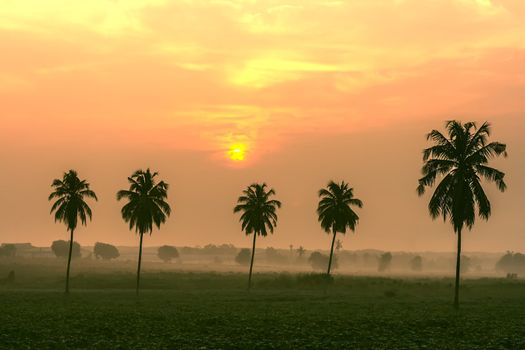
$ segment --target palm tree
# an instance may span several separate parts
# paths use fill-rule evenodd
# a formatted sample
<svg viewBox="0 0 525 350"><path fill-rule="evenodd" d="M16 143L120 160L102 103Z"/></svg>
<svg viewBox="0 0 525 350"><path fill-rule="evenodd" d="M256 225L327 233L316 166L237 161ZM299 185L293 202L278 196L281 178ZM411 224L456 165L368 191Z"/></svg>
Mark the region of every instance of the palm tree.
<svg viewBox="0 0 525 350"><path fill-rule="evenodd" d="M458 121L448 121L445 125L449 137L434 129L427 135L427 139L432 141L436 144L422 152L424 164L422 168L423 177L419 181L418 192L420 196L424 194L426 187L432 187L438 177L442 178L440 183L436 187L428 205L429 212L433 219L442 216L445 221L449 219L457 236L457 249L454 307L459 308L459 292L461 261L461 247L462 231L465 226L470 230L474 224L476 216L476 208L481 218L487 220L491 214L491 204L485 193L481 183L482 179L495 183L501 192L505 191L504 173L487 165L490 159L501 155L506 156L506 145L498 142L488 142L491 128L490 124L486 122L479 128L472 122L462 124Z"/></svg>
<svg viewBox="0 0 525 350"><path fill-rule="evenodd" d="M352 206L356 206L362 208L363 204L361 200L354 198L353 189L348 187L348 184L343 181L340 184L330 181L326 188L321 189L318 194L320 198L317 210L318 218L322 228L328 233L332 232L333 235L327 271L327 275L330 275L333 256L334 244L337 232L345 234L348 227L353 233L359 220L358 215L353 211Z"/></svg>
<svg viewBox="0 0 525 350"><path fill-rule="evenodd" d="M277 209L281 207L281 201L270 199L275 193L274 189L266 190L267 186L266 183L260 184L254 183L246 188L238 199L237 204L233 209L234 213L242 212L240 219L242 230L248 235L253 234L253 241L248 284L248 289L251 289L251 282L257 234L266 237L268 232L273 233L278 218L276 213Z"/></svg>
<svg viewBox="0 0 525 350"><path fill-rule="evenodd" d="M69 249L66 276L65 294L69 294L69 286L70 266L71 262L74 238L74 232L77 227L79 218L82 225L87 225L87 219L92 219L92 212L89 206L84 200L84 198L91 198L98 201L96 194L90 189L90 185L84 180L80 180L76 171L70 169L69 172L63 174L63 178L53 180L52 185L53 191L48 198L49 201L56 199L51 208L51 213L55 212L55 222L59 221L64 223L70 233Z"/></svg>
<svg viewBox="0 0 525 350"><path fill-rule="evenodd" d="M156 183L155 178L159 173L152 173L149 168L146 171L138 170L127 179L130 184L129 190L120 190L117 194L117 201L125 198L129 201L122 207L121 211L122 217L129 225L130 230L134 228L136 233L138 233L140 238L136 285L136 294L139 294L143 236L146 232L151 235L153 229L153 225L160 229L161 224L165 223L171 212L169 204L165 201L167 197L168 184L163 181Z"/></svg>
<svg viewBox="0 0 525 350"><path fill-rule="evenodd" d="M303 246L299 246L301 247L297 248L297 252L299 256L299 258L302 258L305 253L305 248L304 250Z"/></svg>

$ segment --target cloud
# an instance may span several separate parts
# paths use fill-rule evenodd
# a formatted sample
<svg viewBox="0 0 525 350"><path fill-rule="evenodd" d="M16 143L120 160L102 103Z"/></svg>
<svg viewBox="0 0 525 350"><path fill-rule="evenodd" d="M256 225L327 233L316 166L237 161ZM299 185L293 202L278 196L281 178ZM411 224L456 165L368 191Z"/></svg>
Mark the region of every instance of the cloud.
<svg viewBox="0 0 525 350"><path fill-rule="evenodd" d="M122 123L132 130L148 129L174 147L190 147L193 139L200 140L193 148L220 150L238 138L251 145L254 153L260 148L274 149L293 134L343 132L430 115L477 112L510 113L521 110L522 73L524 68L525 7L518 0L454 0L432 1L408 0L340 1L304 0L289 1L195 0L190 1L102 0L75 2L21 0L0 4L0 50L7 54L0 56L0 102L10 125L20 130L34 119L63 123L69 120L86 121L115 134ZM185 134L173 142L170 133L176 133L181 127Z"/></svg>
<svg viewBox="0 0 525 350"><path fill-rule="evenodd" d="M128 0L124 1L96 0L73 2L54 0L41 1L37 0L18 0L5 2L0 5L0 28L33 31L49 33L61 31L65 27L80 27L105 35L123 35L131 31L138 31L142 29L140 18L137 14L146 7L163 5L165 0Z"/></svg>

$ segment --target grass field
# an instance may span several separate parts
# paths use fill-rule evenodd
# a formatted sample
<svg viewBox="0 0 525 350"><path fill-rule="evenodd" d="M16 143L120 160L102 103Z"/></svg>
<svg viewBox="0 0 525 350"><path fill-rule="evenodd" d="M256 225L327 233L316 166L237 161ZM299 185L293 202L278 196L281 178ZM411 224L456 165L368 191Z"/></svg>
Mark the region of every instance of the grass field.
<svg viewBox="0 0 525 350"><path fill-rule="evenodd" d="M145 272L142 280L143 289L139 298L135 297L133 288L134 276L131 272L82 272L72 278L72 295L66 296L62 293L63 279L52 273L29 278L27 268L14 284L0 286L0 348L23 349L27 348L46 349L90 348L99 349L213 349L290 348L313 349L318 348L433 349L440 348L525 349L525 282L496 279L465 280L462 290L462 308L458 313L451 308L452 279L406 279L336 276L333 282L327 284L319 275L263 273L254 275L255 287L251 292L245 291L246 275L238 273Z"/></svg>

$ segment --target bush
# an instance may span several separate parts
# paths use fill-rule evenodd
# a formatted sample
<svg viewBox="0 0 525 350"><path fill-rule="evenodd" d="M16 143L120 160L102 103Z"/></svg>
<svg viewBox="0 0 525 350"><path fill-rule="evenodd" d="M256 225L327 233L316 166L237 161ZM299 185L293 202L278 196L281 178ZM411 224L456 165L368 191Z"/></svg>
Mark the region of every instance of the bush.
<svg viewBox="0 0 525 350"><path fill-rule="evenodd" d="M322 271L327 270L329 261L329 256L323 254L319 252L313 252L308 259L308 261L313 269L316 270L320 270ZM334 269L338 268L338 260L336 256L334 255L332 259L332 267L330 268Z"/></svg>
<svg viewBox="0 0 525 350"><path fill-rule="evenodd" d="M120 255L118 250L114 245L98 242L97 242L94 247L94 251L93 252L96 258L98 259L100 258L104 260L117 259Z"/></svg>
<svg viewBox="0 0 525 350"><path fill-rule="evenodd" d="M57 258L67 258L69 253L69 247L70 241L59 240L52 242L51 249ZM73 259L81 257L80 248L81 248L78 242L73 242L72 257Z"/></svg>
<svg viewBox="0 0 525 350"><path fill-rule="evenodd" d="M2 245L0 248L0 257L14 257L16 256L16 252L17 250L15 245L13 244L2 244Z"/></svg>
<svg viewBox="0 0 525 350"><path fill-rule="evenodd" d="M173 259L175 259L179 258L179 253L176 247L167 245L165 245L158 248L158 257L165 262L169 262Z"/></svg>
<svg viewBox="0 0 525 350"><path fill-rule="evenodd" d="M241 249L235 258L235 260L238 264L243 265L249 265L251 260L251 253L250 249L246 248L242 248L244 249Z"/></svg>

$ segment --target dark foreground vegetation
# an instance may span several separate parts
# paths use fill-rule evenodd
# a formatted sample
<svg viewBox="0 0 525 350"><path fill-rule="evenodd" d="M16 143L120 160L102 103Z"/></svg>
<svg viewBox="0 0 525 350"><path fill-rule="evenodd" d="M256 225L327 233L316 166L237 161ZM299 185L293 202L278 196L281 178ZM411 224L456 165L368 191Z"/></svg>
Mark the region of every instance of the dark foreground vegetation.
<svg viewBox="0 0 525 350"><path fill-rule="evenodd" d="M72 293L66 296L62 290L63 278L48 276L36 283L29 278L17 278L14 283L0 285L0 348L22 349L27 348L50 349L82 348L105 349L213 349L332 348L419 349L423 348L492 349L525 349L525 282L520 280L490 279L467 280L462 284L463 302L460 310L454 310L449 302L454 283L452 278L428 279L422 278L404 279L339 276L329 280L321 274L255 274L251 292L246 292L246 274L235 273L143 272L143 292L138 298L135 294L134 274L130 272L84 273L71 276Z"/></svg>

